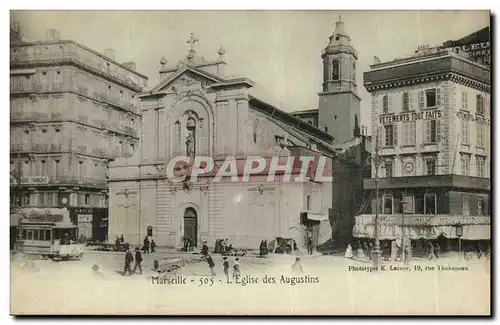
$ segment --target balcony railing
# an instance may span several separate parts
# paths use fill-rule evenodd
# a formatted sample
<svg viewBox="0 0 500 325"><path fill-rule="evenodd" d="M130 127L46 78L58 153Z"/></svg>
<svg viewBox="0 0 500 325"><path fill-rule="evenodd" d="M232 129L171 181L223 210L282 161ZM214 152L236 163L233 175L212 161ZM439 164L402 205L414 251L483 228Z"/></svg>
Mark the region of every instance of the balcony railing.
<svg viewBox="0 0 500 325"><path fill-rule="evenodd" d="M103 178L93 178L73 176L53 176L49 178L49 182L54 184L65 185L77 185L98 186L104 186L107 184L107 180L103 175Z"/></svg>
<svg viewBox="0 0 500 325"><path fill-rule="evenodd" d="M104 121L89 120L89 116L79 116L75 119L62 117L59 113L25 113L16 113L11 115L10 120L15 123L17 122L36 121L63 120L64 119L70 121L74 120L87 125L93 126L97 128L109 129L114 132L122 133L138 138L138 132L134 128L127 126L123 126L116 123L111 123Z"/></svg>
<svg viewBox="0 0 500 325"><path fill-rule="evenodd" d="M11 147L11 152L36 152L45 153L55 151L61 151L61 145L53 144L12 144Z"/></svg>
<svg viewBox="0 0 500 325"><path fill-rule="evenodd" d="M22 177L23 180L21 184L26 186L43 185L52 185L56 184L61 186L68 185L76 185L99 186L104 186L107 184L107 180L104 175L102 178L95 178L72 176L64 175L59 176L48 176L44 177L40 176L26 176ZM12 183L10 185L16 185L18 184Z"/></svg>

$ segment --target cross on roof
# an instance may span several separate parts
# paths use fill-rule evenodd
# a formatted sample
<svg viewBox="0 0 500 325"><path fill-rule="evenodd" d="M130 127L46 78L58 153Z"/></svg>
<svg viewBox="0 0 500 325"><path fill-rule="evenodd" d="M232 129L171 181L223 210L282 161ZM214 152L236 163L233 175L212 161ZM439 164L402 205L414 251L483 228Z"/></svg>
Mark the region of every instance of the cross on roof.
<svg viewBox="0 0 500 325"><path fill-rule="evenodd" d="M191 33L190 35L190 39L186 42L189 44L190 44L190 49L194 51L194 47L195 43L197 43L199 41L199 37L198 39L194 34L195 33Z"/></svg>

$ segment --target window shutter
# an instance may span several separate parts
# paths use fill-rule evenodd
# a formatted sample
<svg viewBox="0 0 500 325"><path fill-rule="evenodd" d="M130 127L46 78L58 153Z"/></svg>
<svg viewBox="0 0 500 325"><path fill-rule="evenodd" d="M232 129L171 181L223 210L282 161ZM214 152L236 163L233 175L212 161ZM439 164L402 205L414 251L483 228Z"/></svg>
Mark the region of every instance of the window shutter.
<svg viewBox="0 0 500 325"><path fill-rule="evenodd" d="M413 100L414 98L412 94L414 93L411 91L410 91L406 94L408 94L408 106L409 110L413 110L414 105Z"/></svg>
<svg viewBox="0 0 500 325"><path fill-rule="evenodd" d="M424 121L424 125L423 123L424 129L424 144L426 143L430 143L430 121L426 120L428 121Z"/></svg>
<svg viewBox="0 0 500 325"><path fill-rule="evenodd" d="M436 91L436 106L439 107L441 106L441 88L437 88Z"/></svg>
<svg viewBox="0 0 500 325"><path fill-rule="evenodd" d="M388 94L387 97L388 95L388 112L392 112L392 96Z"/></svg>
<svg viewBox="0 0 500 325"><path fill-rule="evenodd" d="M441 139L441 129L440 120L436 120L436 142L439 143L440 143Z"/></svg>
<svg viewBox="0 0 500 325"><path fill-rule="evenodd" d="M419 91L418 95L418 99L419 103L418 106L420 109L424 108L425 104L425 102L424 91Z"/></svg>
<svg viewBox="0 0 500 325"><path fill-rule="evenodd" d="M398 124L394 124L393 127L393 146L397 146L398 144L398 131L397 133L398 128Z"/></svg>
<svg viewBox="0 0 500 325"><path fill-rule="evenodd" d="M476 97L476 112L480 113L481 111L481 96L479 93Z"/></svg>
<svg viewBox="0 0 500 325"><path fill-rule="evenodd" d="M412 131L411 138L412 136L411 140L411 143L409 144L414 145L416 144L416 123L415 121L410 124L412 124L411 129L412 127L411 133Z"/></svg>
<svg viewBox="0 0 500 325"><path fill-rule="evenodd" d="M381 126L378 127L378 133L377 131L378 137L378 144L379 148L383 147L384 139L384 128Z"/></svg>

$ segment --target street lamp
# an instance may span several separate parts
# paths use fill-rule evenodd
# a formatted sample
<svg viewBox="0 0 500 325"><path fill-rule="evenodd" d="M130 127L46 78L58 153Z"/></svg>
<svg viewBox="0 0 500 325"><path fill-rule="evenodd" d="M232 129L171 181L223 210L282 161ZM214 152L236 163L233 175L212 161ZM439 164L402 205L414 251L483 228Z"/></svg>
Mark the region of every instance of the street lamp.
<svg viewBox="0 0 500 325"><path fill-rule="evenodd" d="M405 252L404 247L404 228L405 230L404 220L405 214L404 216L406 203L404 200L404 196L403 199L400 203L401 211L402 215L401 228L402 235L401 242L401 248L402 252L401 255L403 262L405 255L404 257Z"/></svg>
<svg viewBox="0 0 500 325"><path fill-rule="evenodd" d="M456 234L459 240L459 263L461 259L461 239L463 235L463 226L459 224L457 224L456 227Z"/></svg>
<svg viewBox="0 0 500 325"><path fill-rule="evenodd" d="M379 159L379 133L377 128L375 143L375 155L374 159L375 169L375 180L376 202L376 207L374 224L375 226L374 232L375 242L374 249L372 253L373 265L376 270L378 270L380 266L381 252L380 247L380 243L379 236L380 238L379 229L379 183L378 185L379 179L378 171L380 162Z"/></svg>

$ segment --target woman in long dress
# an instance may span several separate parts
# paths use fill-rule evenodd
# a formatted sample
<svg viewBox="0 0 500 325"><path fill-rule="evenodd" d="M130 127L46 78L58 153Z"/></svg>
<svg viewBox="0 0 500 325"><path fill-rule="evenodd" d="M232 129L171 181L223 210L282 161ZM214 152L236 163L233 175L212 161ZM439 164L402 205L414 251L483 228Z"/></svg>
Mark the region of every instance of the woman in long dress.
<svg viewBox="0 0 500 325"><path fill-rule="evenodd" d="M346 250L345 254L345 258L349 258L352 259L353 257L352 247L351 244L348 244Z"/></svg>
<svg viewBox="0 0 500 325"><path fill-rule="evenodd" d="M357 254L358 259L365 259L365 255L364 253L361 245L359 245L358 252L358 256Z"/></svg>

